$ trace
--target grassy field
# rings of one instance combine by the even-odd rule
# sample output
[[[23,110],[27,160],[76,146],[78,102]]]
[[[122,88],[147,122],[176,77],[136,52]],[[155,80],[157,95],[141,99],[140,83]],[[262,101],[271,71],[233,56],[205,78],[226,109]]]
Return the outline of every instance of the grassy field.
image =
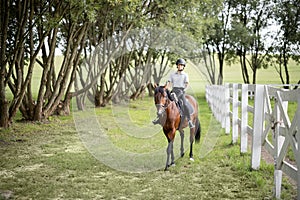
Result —
[[[281,84],[280,77],[275,68],[273,67],[269,67],[266,69],[258,69],[257,74],[257,84]],[[243,83],[242,74],[239,64],[236,63],[231,66],[225,66],[224,73],[224,82],[235,83]],[[300,66],[295,63],[294,61],[290,61],[289,69],[290,83],[292,84],[296,84],[300,79]],[[250,69],[248,69],[248,70],[251,82],[252,80],[252,73]]]
[[[240,155],[238,145],[231,145],[231,135],[226,135],[212,117],[204,98],[204,94],[197,95],[200,106],[200,118],[202,125],[202,136],[200,144],[195,144],[195,162],[189,161],[188,156],[181,158],[176,157],[176,165],[166,172],[161,169],[143,173],[127,172],[116,170],[102,163],[87,150],[77,131],[72,117],[52,117],[48,123],[43,124],[37,123],[15,123],[10,130],[0,130],[0,150],[1,154],[0,171],[0,199],[12,198],[19,199],[158,199],[272,199],[273,181],[273,166],[263,162],[259,171],[250,171],[250,155]],[[161,132],[146,141],[137,139],[121,131],[109,106],[105,108],[96,109],[96,114],[99,120],[111,141],[120,148],[139,153],[150,151],[156,148],[165,148],[166,140]],[[146,98],[130,104],[129,109],[130,116],[134,119],[136,124],[143,124],[152,117],[144,106],[153,107],[152,99]],[[295,188],[284,178],[282,189],[282,199],[295,199],[296,192]],[[175,142],[175,152],[179,152],[179,143]]]
[[[61,117],[51,117],[47,123],[35,123],[16,121],[9,130],[0,129],[0,199],[206,199],[273,199],[273,166],[263,161],[260,170],[256,171],[250,170],[250,154],[240,155],[239,145],[231,145],[231,136],[225,134],[218,123],[213,118],[204,97],[205,79],[198,70],[191,67],[185,69],[190,73],[191,85],[189,92],[197,97],[200,107],[200,119],[202,126],[202,136],[199,144],[194,145],[195,163],[189,160],[187,154],[182,158],[176,157],[176,165],[165,172],[162,167],[144,172],[139,171],[118,169],[122,164],[135,165],[136,160],[128,161],[127,156],[110,154],[105,155],[91,149],[85,141],[85,137],[94,131],[81,132],[76,119],[76,112],[73,116]],[[155,127],[155,134],[147,135],[152,128],[148,125],[155,116],[155,110],[152,97],[141,99],[119,107],[112,106],[96,109],[94,113],[97,121],[108,140],[117,148],[131,153],[140,154],[163,150],[164,154],[167,143],[161,130]],[[296,188],[284,176],[281,199],[296,199]],[[224,72],[224,82],[236,82],[241,83],[239,68],[227,66]],[[258,83],[279,83],[279,79],[270,68],[259,72]],[[298,67],[294,66],[291,71],[292,80],[296,82],[300,74]],[[139,128],[146,126],[140,133],[135,130],[127,131],[128,123],[132,123]],[[94,142],[97,148],[104,149],[106,144],[98,145],[97,140],[103,136],[96,135]],[[111,157],[117,164],[104,162],[100,156]],[[177,156],[179,153],[179,141],[176,140],[174,150]],[[91,112],[82,117],[88,120]],[[188,141],[188,130],[186,130],[186,141]],[[38,71],[33,75],[38,79]],[[150,159],[148,163],[155,162]]]

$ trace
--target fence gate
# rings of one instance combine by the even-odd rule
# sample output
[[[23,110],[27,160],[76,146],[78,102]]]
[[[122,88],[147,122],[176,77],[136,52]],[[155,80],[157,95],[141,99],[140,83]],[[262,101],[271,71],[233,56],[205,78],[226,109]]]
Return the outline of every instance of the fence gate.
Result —
[[[229,134],[231,128],[232,143],[236,143],[240,133],[241,153],[248,152],[248,134],[252,135],[251,158],[251,167],[254,169],[259,169],[261,157],[261,151],[262,145],[273,156],[275,165],[274,176],[275,197],[280,199],[282,175],[282,171],[297,182],[297,199],[300,199],[300,165],[300,150],[298,145],[300,140],[300,89],[294,90],[284,90],[279,88],[266,85],[229,84],[223,85],[206,86],[206,98],[214,116],[221,123],[223,128],[225,128],[225,132]],[[293,114],[288,115],[288,102],[297,104],[297,108]],[[291,150],[296,160],[292,162],[285,157]],[[253,116],[252,124],[249,124],[248,115],[251,112]],[[248,105],[248,99],[254,97],[254,105]]]
[[[300,199],[300,174],[299,170],[300,162],[300,150],[298,145],[300,140],[300,94],[299,90],[286,91],[280,90],[275,93],[275,104],[273,112],[273,126],[275,142],[274,145],[275,173],[274,171],[275,185],[275,190],[276,198],[280,198],[282,171],[283,171],[290,177],[294,179],[297,183],[297,199]],[[290,121],[290,117],[288,115],[286,107],[287,107],[287,102],[297,102],[297,108],[294,114],[292,121]],[[285,160],[285,159],[290,146],[293,153],[296,163],[293,164]]]

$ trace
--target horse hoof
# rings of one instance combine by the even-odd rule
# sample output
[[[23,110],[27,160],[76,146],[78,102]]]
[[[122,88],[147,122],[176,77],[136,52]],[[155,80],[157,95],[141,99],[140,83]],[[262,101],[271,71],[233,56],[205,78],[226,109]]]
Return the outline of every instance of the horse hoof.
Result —
[[[174,162],[173,162],[166,167],[166,168],[171,167],[172,167],[176,166]]]
[[[182,152],[181,157],[184,157],[184,153],[183,154]]]
[[[190,161],[194,162],[194,160],[191,156]]]

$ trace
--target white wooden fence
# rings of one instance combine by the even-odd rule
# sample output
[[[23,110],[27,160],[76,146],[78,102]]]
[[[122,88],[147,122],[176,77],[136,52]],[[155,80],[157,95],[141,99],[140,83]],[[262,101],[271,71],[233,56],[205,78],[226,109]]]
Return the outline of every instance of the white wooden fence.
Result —
[[[252,136],[251,154],[251,165],[252,169],[258,170],[260,165],[262,145],[273,156],[275,168],[274,177],[275,197],[280,198],[281,189],[282,171],[297,182],[297,199],[300,199],[300,170],[298,170],[300,165],[300,150],[298,146],[300,139],[300,89],[292,90],[285,90],[277,87],[266,85],[229,84],[224,85],[212,85],[206,86],[206,99],[215,117],[221,124],[227,134],[232,133],[232,143],[237,143],[240,137],[240,150],[242,154],[248,151],[248,134]],[[289,102],[299,105],[292,115],[292,121],[287,111]],[[292,162],[285,158],[288,151],[292,151],[296,161]],[[249,103],[249,99],[254,99],[251,103]]]

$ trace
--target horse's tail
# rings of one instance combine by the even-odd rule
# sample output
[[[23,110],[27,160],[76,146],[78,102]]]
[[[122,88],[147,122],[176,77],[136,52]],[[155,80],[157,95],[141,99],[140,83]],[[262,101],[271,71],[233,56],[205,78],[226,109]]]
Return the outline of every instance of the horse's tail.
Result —
[[[195,126],[196,130],[195,139],[196,143],[199,143],[200,142],[201,132],[201,126],[199,118],[197,116],[196,121],[196,128]]]

